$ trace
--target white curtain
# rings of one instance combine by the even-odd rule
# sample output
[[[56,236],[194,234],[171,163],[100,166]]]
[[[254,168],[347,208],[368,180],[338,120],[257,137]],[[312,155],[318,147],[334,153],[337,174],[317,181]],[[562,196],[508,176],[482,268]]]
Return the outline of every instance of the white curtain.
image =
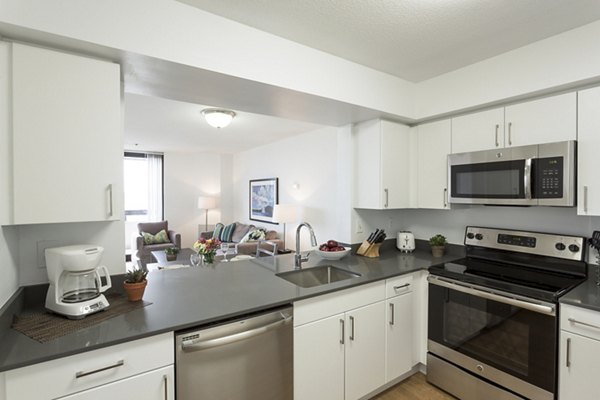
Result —
[[[163,220],[163,207],[162,200],[163,202],[162,173],[162,156],[154,154],[147,154],[148,178],[148,221],[159,221]]]

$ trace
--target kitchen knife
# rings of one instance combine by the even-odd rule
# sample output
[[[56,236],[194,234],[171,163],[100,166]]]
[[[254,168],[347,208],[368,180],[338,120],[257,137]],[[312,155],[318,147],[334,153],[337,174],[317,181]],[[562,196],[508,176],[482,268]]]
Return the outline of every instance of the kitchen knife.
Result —
[[[380,231],[380,230],[381,229],[377,228],[373,235],[373,237],[369,243],[371,244],[375,243],[375,241]]]
[[[371,244],[374,237],[375,232],[371,232],[371,233],[368,237],[366,241],[370,244]]]

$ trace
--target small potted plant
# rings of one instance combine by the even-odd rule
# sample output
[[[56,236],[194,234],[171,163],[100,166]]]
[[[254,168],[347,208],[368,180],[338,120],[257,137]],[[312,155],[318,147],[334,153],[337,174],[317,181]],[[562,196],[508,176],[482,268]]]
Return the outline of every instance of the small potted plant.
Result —
[[[444,236],[440,234],[436,234],[436,235],[430,238],[429,241],[430,244],[433,257],[442,257],[444,254],[445,250],[445,246],[447,242],[445,236]]]
[[[167,261],[175,261],[179,252],[179,249],[176,247],[172,247],[165,249],[165,252]]]
[[[147,279],[146,279],[148,272],[139,268],[135,268],[126,272],[124,281],[123,285],[128,297],[129,301],[138,301],[142,299],[145,289],[147,285]]]

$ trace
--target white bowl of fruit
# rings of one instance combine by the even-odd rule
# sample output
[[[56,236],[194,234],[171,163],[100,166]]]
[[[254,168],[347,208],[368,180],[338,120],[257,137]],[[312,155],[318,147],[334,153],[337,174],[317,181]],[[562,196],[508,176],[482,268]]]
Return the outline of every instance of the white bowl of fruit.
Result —
[[[350,253],[351,249],[350,247],[345,247],[340,245],[337,241],[333,240],[328,240],[327,243],[322,243],[316,251],[318,255],[325,259],[332,260],[338,260]]]

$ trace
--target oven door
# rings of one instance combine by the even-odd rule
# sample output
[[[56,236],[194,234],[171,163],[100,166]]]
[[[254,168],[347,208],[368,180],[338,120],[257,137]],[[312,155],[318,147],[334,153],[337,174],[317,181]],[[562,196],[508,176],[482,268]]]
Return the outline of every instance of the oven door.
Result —
[[[448,169],[450,186],[449,203],[477,204],[520,205],[535,205],[539,202],[532,197],[532,162],[537,156],[538,146],[523,146],[523,147],[455,154],[449,155],[448,160],[449,164]]]
[[[428,351],[433,354],[476,375],[529,399],[554,399],[556,380],[557,322],[554,304],[540,302],[534,303],[522,298],[510,298],[473,285],[465,287],[464,283],[430,275],[429,279]]]

